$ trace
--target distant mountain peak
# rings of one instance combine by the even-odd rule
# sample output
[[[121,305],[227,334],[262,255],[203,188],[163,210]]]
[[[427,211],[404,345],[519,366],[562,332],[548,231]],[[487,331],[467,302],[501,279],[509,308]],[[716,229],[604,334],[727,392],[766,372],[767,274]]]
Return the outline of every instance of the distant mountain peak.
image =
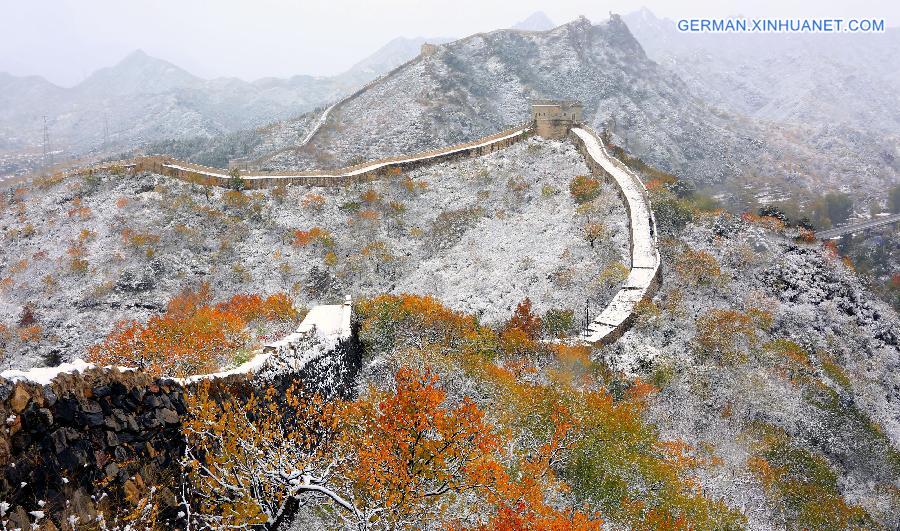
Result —
[[[514,25],[512,29],[531,31],[546,31],[555,28],[556,26],[543,11],[537,11],[522,21]]]
[[[77,87],[82,90],[99,94],[119,94],[152,93],[163,92],[176,87],[183,87],[192,85],[202,80],[169,62],[149,55],[142,50],[138,49],[129,54],[113,66],[101,69],[91,75]]]

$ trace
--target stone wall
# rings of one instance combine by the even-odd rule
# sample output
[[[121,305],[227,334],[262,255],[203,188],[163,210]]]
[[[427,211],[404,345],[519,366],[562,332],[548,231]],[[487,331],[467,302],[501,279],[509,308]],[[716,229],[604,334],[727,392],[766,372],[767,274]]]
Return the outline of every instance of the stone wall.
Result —
[[[465,158],[482,156],[505,148],[528,137],[531,131],[530,125],[523,125],[500,133],[462,144],[407,156],[376,160],[332,171],[280,172],[259,172],[242,176],[247,189],[262,189],[295,184],[326,187],[347,185],[372,181],[432,164]],[[129,168],[133,171],[150,171],[197,184],[221,187],[228,187],[231,178],[225,170],[157,156],[137,158]]]
[[[571,128],[582,120],[582,105],[578,102],[572,101],[538,100],[532,103],[532,117],[537,135],[545,138],[556,139],[565,139]]]
[[[240,400],[273,386],[281,394],[296,383],[305,394],[317,393],[327,399],[352,397],[362,357],[355,325],[353,333],[329,355],[319,358],[292,372],[269,371],[258,374],[240,374],[183,384],[174,380],[154,378],[140,371],[121,371],[115,368],[94,368],[79,372],[60,372],[48,385],[0,379],[0,412],[6,420],[0,439],[0,501],[10,504],[0,522],[6,521],[6,528],[30,529],[37,517],[31,511],[42,511],[41,529],[91,529],[99,511],[111,507],[122,507],[128,499],[142,496],[151,485],[168,485],[156,491],[155,498],[163,507],[160,518],[176,525],[178,519],[181,478],[179,462],[184,452],[185,442],[180,425],[186,413],[186,395],[196,385],[211,385],[211,394],[225,400]]]
[[[619,339],[635,322],[637,305],[654,297],[662,282],[661,260],[657,247],[655,221],[647,190],[637,175],[606,152],[596,132],[580,125],[571,130],[569,137],[575,144],[584,157],[587,165],[593,174],[603,178],[605,182],[614,188],[622,201],[628,215],[630,235],[631,268],[623,286],[603,310],[580,335],[581,340],[596,345],[607,345]]]

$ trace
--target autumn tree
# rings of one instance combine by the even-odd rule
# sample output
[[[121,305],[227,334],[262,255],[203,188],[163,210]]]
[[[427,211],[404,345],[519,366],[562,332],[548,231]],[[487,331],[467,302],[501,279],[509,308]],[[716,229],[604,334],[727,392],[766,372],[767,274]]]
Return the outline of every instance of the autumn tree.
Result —
[[[518,329],[525,333],[528,338],[532,340],[539,340],[542,330],[542,322],[541,318],[533,313],[532,308],[532,301],[527,297],[517,305],[513,314],[504,326],[505,330]]]
[[[281,401],[272,388],[260,396],[254,395],[243,401],[213,393],[207,383],[187,399],[190,415],[183,428],[188,443],[183,464],[192,488],[190,517],[202,526],[210,529],[249,528],[266,525],[274,528],[288,516],[300,498],[308,494],[323,494],[345,509],[352,511],[354,507],[324,485],[330,478],[329,467],[336,463],[332,456],[339,455],[331,451],[338,420],[333,404],[324,403],[318,398],[305,398],[289,389]]]
[[[224,363],[228,363],[235,351],[247,345],[251,338],[247,324],[257,320],[293,320],[297,315],[286,295],[279,294],[264,298],[253,295],[238,295],[220,305],[212,305],[209,286],[205,283],[197,290],[184,290],[171,300],[164,314],[152,316],[146,324],[130,321],[119,322],[109,336],[101,343],[91,348],[88,355],[90,361],[103,365],[112,365],[142,368],[156,375],[184,376],[214,371]]]
[[[503,473],[495,455],[500,440],[480,409],[468,399],[454,406],[446,404],[446,393],[439,387],[437,377],[429,372],[419,373],[402,367],[395,375],[395,389],[390,392],[371,391],[367,398],[347,405],[348,430],[344,437],[352,455],[344,472],[352,498],[366,517],[367,524],[384,528],[419,528],[426,522],[440,522],[447,516],[448,504],[442,499],[451,493],[454,498],[470,493],[484,496]]]
[[[390,391],[371,390],[363,399],[344,403],[325,403],[317,398],[302,398],[290,389],[282,402],[272,390],[261,397],[252,397],[244,404],[212,396],[205,386],[190,402],[192,417],[185,425],[188,447],[185,464],[196,493],[196,519],[213,528],[265,525],[276,527],[301,503],[327,504],[335,508],[334,516],[354,527],[390,529],[413,527],[443,519],[449,507],[445,499],[469,494],[485,496],[504,477],[496,452],[500,440],[480,409],[469,400],[450,406],[433,373],[400,369],[395,376],[395,388]]]

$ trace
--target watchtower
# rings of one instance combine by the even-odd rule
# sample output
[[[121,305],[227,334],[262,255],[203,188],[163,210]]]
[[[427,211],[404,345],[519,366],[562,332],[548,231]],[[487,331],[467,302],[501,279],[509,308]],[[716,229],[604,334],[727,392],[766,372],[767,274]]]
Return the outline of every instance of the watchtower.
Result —
[[[422,43],[420,51],[420,55],[423,57],[427,57],[435,54],[438,50],[438,46],[434,44],[426,43]]]
[[[536,135],[546,138],[561,139],[566,137],[570,128],[581,121],[583,108],[580,102],[574,101],[537,100],[532,103],[532,117],[535,123]]]

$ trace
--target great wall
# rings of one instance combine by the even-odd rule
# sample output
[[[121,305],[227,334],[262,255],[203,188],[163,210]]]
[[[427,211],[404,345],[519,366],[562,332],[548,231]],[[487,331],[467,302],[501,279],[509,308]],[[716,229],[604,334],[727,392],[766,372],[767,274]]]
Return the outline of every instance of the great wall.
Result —
[[[282,391],[295,383],[328,396],[344,395],[352,386],[361,362],[361,347],[354,329],[350,297],[343,304],[314,307],[295,332],[262,348],[250,361],[238,367],[218,373],[182,378],[153,378],[142,371],[119,367],[97,367],[80,361],[55,367],[0,373],[0,412],[6,420],[6,430],[0,436],[0,461],[8,466],[0,484],[10,522],[27,529],[30,511],[39,500],[65,518],[94,519],[105,501],[91,498],[96,483],[108,484],[114,495],[125,498],[141,484],[173,471],[185,447],[178,428],[186,409],[186,390],[205,382],[222,393],[259,393],[259,380]],[[601,313],[571,340],[598,346],[614,342],[632,326],[638,304],[653,297],[661,284],[661,264],[657,244],[655,222],[647,192],[639,177],[606,151],[597,133],[580,123],[580,105],[546,102],[536,105],[532,122],[471,142],[408,156],[373,161],[331,172],[265,173],[241,175],[248,188],[257,189],[285,185],[342,186],[396,175],[407,170],[454,159],[486,155],[534,135],[572,141],[582,153],[590,170],[615,189],[629,215],[631,268],[623,285]],[[99,171],[118,164],[132,172],[150,171],[201,185],[228,187],[232,178],[226,171],[161,157],[146,157],[93,167],[82,171]],[[177,510],[177,492],[162,492],[171,511]],[[144,464],[137,456],[149,457]]]

